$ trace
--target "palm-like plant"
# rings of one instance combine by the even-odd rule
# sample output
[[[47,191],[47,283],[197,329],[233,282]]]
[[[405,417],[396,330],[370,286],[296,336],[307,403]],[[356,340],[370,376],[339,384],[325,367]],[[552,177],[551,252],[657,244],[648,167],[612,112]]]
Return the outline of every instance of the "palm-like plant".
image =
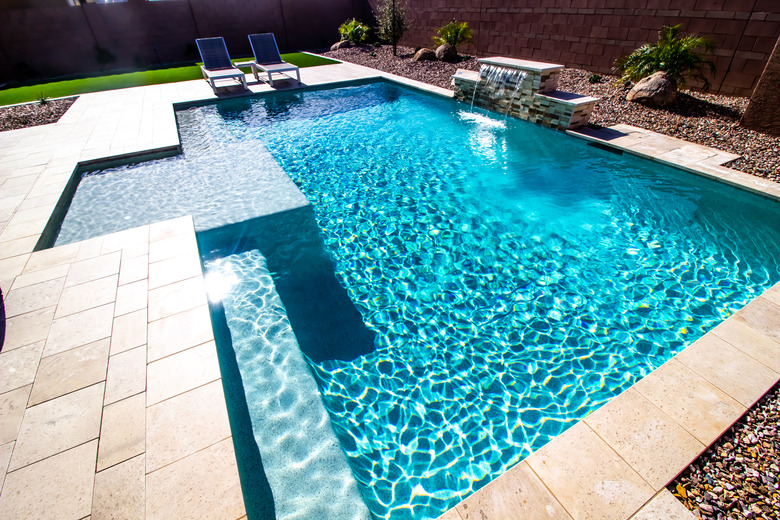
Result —
[[[365,41],[368,35],[370,28],[366,25],[353,18],[353,19],[343,22],[338,30],[342,40],[346,40],[355,45],[357,45],[363,41]]]
[[[715,43],[707,38],[695,35],[680,37],[681,25],[663,27],[659,33],[659,40],[655,43],[650,43],[642,46],[629,55],[619,58],[615,64],[615,71],[621,75],[621,80],[637,81],[659,71],[665,71],[675,83],[677,87],[684,86],[688,77],[701,81],[705,90],[709,88],[710,84],[704,71],[715,72],[715,67],[713,63],[705,58],[696,50],[701,49],[709,53],[715,49]]]
[[[473,36],[472,30],[468,26],[467,22],[458,23],[455,19],[437,30],[438,36],[433,37],[434,42],[438,45],[449,44],[456,48],[460,44],[471,40]]]

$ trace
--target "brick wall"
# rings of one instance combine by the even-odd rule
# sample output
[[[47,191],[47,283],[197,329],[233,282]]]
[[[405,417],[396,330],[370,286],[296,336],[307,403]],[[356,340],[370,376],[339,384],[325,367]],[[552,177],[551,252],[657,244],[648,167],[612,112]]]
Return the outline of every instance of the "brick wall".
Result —
[[[467,21],[474,32],[475,40],[458,50],[483,56],[505,56],[553,62],[601,73],[609,73],[616,58],[632,51],[644,43],[656,41],[658,30],[665,25],[682,24],[684,31],[698,33],[714,40],[718,48],[712,58],[718,70],[712,79],[713,90],[727,94],[750,95],[759,78],[780,34],[780,0],[406,0],[413,27],[403,40],[409,46],[431,46],[436,29],[452,20]],[[373,6],[377,0],[369,0]]]
[[[0,7],[0,83],[30,77],[50,77],[93,72],[101,69],[94,47],[97,43],[117,57],[109,68],[118,69],[180,62],[197,58],[194,42],[197,37],[224,36],[229,51],[233,57],[252,55],[246,35],[258,32],[274,32],[282,52],[328,46],[338,40],[338,26],[346,19],[364,14],[365,2],[360,0],[176,0],[106,4],[89,4],[79,7],[68,7],[65,0],[57,0],[57,6],[50,0],[15,0]]]

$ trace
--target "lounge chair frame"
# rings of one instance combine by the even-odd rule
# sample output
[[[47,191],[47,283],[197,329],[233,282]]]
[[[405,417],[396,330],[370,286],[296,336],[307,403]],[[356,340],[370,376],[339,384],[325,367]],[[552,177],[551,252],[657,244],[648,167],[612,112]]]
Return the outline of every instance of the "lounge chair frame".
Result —
[[[238,65],[244,66],[247,65],[251,67],[253,75],[257,81],[260,81],[258,69],[267,75],[269,85],[274,86],[274,82],[272,74],[281,74],[286,77],[293,78],[284,72],[295,71],[298,84],[301,85],[300,72],[298,67],[282,60],[278,48],[275,38],[273,33],[263,33],[261,34],[252,34],[248,36],[253,52],[255,60],[252,62],[246,62]]]
[[[204,78],[209,84],[216,95],[218,86],[216,81],[225,80],[237,80],[246,91],[247,89],[246,77],[244,73],[232,64],[223,37],[208,38],[196,39],[196,44],[204,64],[200,68]]]

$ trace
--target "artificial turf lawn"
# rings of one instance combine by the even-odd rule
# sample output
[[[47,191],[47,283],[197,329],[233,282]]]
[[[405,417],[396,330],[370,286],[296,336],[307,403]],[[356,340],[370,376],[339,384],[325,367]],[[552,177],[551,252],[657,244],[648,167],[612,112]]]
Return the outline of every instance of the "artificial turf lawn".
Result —
[[[38,100],[42,97],[51,98],[58,98],[93,92],[138,86],[168,83],[198,79],[202,78],[199,63],[197,65],[94,77],[80,79],[68,80],[0,90],[0,106],[28,102]],[[303,53],[282,54],[282,59],[301,68],[338,63],[330,59]],[[232,62],[248,61],[253,58],[237,58]]]

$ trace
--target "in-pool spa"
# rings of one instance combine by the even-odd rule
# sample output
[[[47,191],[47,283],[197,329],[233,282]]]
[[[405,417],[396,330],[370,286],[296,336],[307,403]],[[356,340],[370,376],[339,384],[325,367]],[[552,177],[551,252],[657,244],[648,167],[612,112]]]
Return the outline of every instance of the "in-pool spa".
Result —
[[[278,464],[315,488],[329,476],[346,490],[352,477],[362,502],[374,518],[435,518],[644,376],[780,280],[780,206],[777,202],[656,163],[595,148],[574,137],[385,82],[327,90],[281,93],[190,108],[177,113],[184,153],[180,156],[85,174],[63,223],[57,244],[181,215],[193,214],[215,316],[221,356],[232,355],[255,441],[277,505],[276,518],[286,517],[278,505],[290,496],[290,517],[305,518],[294,504],[305,483],[275,490],[269,463],[283,451],[290,462]],[[297,424],[315,423],[338,439],[338,444],[295,446],[296,427],[269,427],[271,406]],[[305,465],[320,453],[336,462],[307,479]],[[316,381],[316,406],[301,396]],[[334,469],[346,453],[348,479]],[[355,510],[331,513],[329,517],[362,517]],[[296,366],[282,344],[306,361]],[[253,478],[245,467],[241,481]]]

